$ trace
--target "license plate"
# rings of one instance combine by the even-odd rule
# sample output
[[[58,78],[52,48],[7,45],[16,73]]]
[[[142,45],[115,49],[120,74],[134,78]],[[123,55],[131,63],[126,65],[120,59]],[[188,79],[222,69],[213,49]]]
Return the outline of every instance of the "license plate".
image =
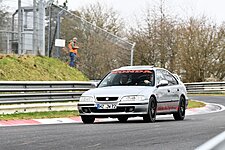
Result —
[[[116,104],[97,104],[97,109],[116,109]]]

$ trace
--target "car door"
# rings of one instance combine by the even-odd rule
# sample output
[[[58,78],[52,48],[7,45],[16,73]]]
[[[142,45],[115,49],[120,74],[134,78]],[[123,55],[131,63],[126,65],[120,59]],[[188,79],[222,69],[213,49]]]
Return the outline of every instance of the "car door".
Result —
[[[170,91],[168,87],[168,85],[164,86],[161,86],[157,87],[156,91],[157,101],[157,110],[159,113],[163,113],[168,112],[170,108],[169,108],[171,100],[171,96]],[[155,85],[157,86],[161,80],[165,80],[165,78],[161,70],[162,69],[158,69],[156,70],[155,79],[155,83],[156,83]]]
[[[179,88],[181,88],[179,83],[175,77],[171,74],[169,74],[170,76],[170,81],[169,82],[173,85],[173,89],[172,94],[173,92],[172,101],[175,101],[173,100],[178,101],[179,101],[180,97],[180,93],[181,89]]]
[[[176,110],[179,103],[179,93],[180,89],[179,88],[179,84],[175,77],[168,71],[167,70],[163,70],[162,72],[165,78],[168,82],[168,88],[170,101],[171,101],[169,106],[170,108],[170,110]]]

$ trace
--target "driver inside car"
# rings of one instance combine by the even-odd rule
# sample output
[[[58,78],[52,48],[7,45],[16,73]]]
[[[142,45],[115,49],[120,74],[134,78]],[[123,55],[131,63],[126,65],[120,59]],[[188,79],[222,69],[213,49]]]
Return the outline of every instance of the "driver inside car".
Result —
[[[153,80],[153,76],[151,75],[143,75],[142,77],[141,75],[140,81],[139,79],[138,85],[151,85]]]
[[[127,85],[129,83],[128,76],[124,74],[122,75],[121,76],[119,84],[120,82],[120,85]]]

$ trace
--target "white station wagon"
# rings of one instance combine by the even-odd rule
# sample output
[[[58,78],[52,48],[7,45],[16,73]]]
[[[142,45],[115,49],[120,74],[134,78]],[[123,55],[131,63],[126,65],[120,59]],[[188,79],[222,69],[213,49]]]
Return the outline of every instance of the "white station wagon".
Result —
[[[180,80],[177,75],[174,75],[168,71],[164,69],[151,66],[126,66],[128,67],[123,67],[113,70],[104,77],[97,86],[97,88],[89,90],[84,92],[80,98],[78,105],[78,109],[83,123],[93,123],[95,120],[95,118],[117,118],[121,122],[126,122],[129,117],[137,117],[135,116],[143,117],[144,122],[155,122],[156,118],[156,115],[173,114],[174,120],[183,120],[185,116],[185,110],[188,104],[188,99],[185,86]]]

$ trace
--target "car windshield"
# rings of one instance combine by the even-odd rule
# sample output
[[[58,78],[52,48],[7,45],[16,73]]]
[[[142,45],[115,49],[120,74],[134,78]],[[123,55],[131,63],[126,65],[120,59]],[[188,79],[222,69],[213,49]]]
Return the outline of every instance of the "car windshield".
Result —
[[[118,71],[113,71],[108,74],[100,83],[98,87],[116,86],[154,86],[154,71],[150,70],[116,70]]]

